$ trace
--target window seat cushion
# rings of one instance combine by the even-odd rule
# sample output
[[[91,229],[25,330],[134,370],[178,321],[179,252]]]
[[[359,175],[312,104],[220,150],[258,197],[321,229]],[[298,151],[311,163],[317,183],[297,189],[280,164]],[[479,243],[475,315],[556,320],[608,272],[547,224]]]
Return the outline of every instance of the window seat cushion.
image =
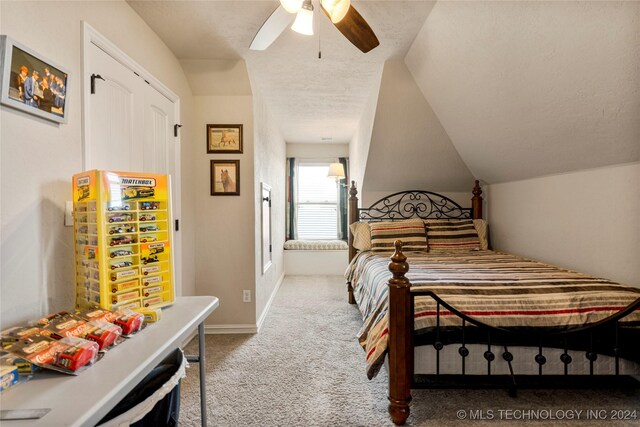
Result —
[[[348,246],[347,242],[340,240],[289,240],[284,243],[284,250],[348,250]]]

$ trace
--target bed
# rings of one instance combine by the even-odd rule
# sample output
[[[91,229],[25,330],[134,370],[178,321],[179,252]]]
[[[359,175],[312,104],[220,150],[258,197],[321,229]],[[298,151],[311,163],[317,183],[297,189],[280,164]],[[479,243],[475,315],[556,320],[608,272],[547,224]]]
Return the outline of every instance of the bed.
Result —
[[[350,264],[346,274],[350,303],[357,303],[365,321],[358,337],[364,349],[368,376],[372,378],[385,363],[389,374],[389,414],[396,425],[404,424],[410,413],[411,388],[505,387],[514,397],[518,387],[551,387],[638,386],[634,376],[640,375],[640,289],[589,276],[509,254],[489,250],[485,237],[486,225],[482,220],[482,192],[476,180],[471,209],[465,209],[443,195],[426,191],[397,192],[365,208],[358,208],[357,190],[353,181],[350,190],[350,226],[349,246]],[[357,241],[370,228],[370,248]]]

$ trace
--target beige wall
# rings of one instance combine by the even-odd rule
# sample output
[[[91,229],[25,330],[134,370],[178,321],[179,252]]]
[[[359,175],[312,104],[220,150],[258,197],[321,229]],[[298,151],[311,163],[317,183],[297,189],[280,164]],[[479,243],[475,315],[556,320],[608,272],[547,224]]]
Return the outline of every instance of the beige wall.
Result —
[[[269,302],[284,275],[284,251],[283,247],[285,234],[286,177],[285,173],[286,159],[286,144],[261,94],[255,92],[254,97],[254,122],[255,126],[254,147],[255,168],[254,172],[255,200],[255,281],[255,294],[256,316],[259,322],[264,319]],[[262,225],[261,221],[262,205],[261,182],[271,186],[271,230],[272,252],[272,265],[267,271],[263,273],[262,256]]]
[[[255,295],[254,256],[254,235],[255,221],[254,159],[253,96],[194,96],[195,128],[198,138],[192,148],[195,158],[195,183],[191,191],[195,192],[196,230],[195,245],[196,285],[197,295],[216,295],[220,300],[220,306],[206,322],[211,325],[230,324],[246,327],[255,326],[256,321],[254,303],[242,303],[242,290],[249,290]],[[243,124],[243,154],[206,154],[206,124]],[[240,160],[240,196],[210,196],[210,160]]]
[[[82,170],[81,64],[82,60],[81,21],[86,21],[181,97],[181,130],[183,185],[182,210],[184,260],[182,278],[178,278],[178,291],[188,295],[194,292],[193,259],[193,198],[186,189],[192,187],[191,156],[186,152],[192,144],[191,113],[191,92],[181,67],[172,53],[125,2],[55,2],[1,1],[0,31],[70,70],[70,84],[67,100],[69,119],[67,124],[57,125],[6,107],[1,107],[0,155],[1,161],[1,268],[0,298],[2,327],[41,316],[47,312],[74,307],[74,278],[72,228],[63,226],[64,201],[71,199],[71,175]],[[33,20],[38,16],[56,16],[47,25]]]
[[[640,287],[640,163],[636,163],[531,179],[489,186],[487,195],[489,220],[494,248],[548,262],[553,264]]]

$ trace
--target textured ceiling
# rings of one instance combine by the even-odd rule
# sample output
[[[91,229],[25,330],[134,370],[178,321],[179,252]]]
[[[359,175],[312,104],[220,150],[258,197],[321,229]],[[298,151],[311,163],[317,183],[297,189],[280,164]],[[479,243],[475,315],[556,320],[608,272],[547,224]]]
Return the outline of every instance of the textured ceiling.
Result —
[[[249,51],[248,46],[263,22],[278,5],[278,1],[166,1],[127,1],[131,6],[164,41],[179,59],[198,60],[245,60],[252,84],[264,97],[288,142],[319,142],[348,143],[353,136],[373,86],[379,83],[380,70],[388,58],[403,58],[435,3],[427,1],[351,1],[354,6],[370,24],[381,42],[380,46],[367,54],[362,53],[345,39],[323,14],[315,0],[316,36],[301,36],[288,29],[265,51]],[[319,32],[323,59],[318,59]]]
[[[474,175],[490,183],[511,181],[544,175],[636,161],[640,161],[640,2],[437,2],[406,57],[407,65],[461,157]]]

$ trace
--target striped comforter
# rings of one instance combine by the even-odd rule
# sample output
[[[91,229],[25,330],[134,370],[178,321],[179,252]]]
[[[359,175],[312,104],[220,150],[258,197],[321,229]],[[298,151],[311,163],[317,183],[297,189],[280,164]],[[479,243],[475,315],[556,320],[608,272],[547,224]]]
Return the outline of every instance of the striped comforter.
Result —
[[[555,327],[584,325],[598,321],[616,313],[640,297],[640,289],[626,286],[508,254],[490,251],[467,252],[469,253],[434,254],[423,252],[408,252],[409,271],[406,276],[410,279],[413,289],[419,288],[431,290],[456,309],[489,325],[505,327]],[[387,270],[391,252],[376,253],[360,252],[351,263],[345,275],[352,286],[365,323],[357,336],[366,353],[367,374],[371,379],[376,375],[384,360],[388,344],[387,283],[392,274]],[[415,299],[415,330],[435,327],[435,301],[428,296]],[[458,326],[462,323],[457,316],[441,308],[441,326]],[[640,321],[640,310],[628,316],[625,320]]]

